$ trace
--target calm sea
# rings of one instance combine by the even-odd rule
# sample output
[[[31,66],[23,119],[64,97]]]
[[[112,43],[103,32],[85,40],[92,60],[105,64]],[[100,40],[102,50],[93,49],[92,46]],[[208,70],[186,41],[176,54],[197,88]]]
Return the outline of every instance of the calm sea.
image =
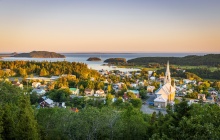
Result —
[[[128,69],[118,68],[106,66],[102,66],[103,63],[104,65],[104,60],[105,60],[109,58],[124,58],[127,60],[140,57],[183,57],[189,55],[203,55],[206,53],[64,53],[62,54],[66,56],[66,58],[31,58],[13,57],[5,57],[4,56],[3,61],[14,61],[18,60],[33,61],[48,61],[50,62],[61,61],[78,62],[85,63],[89,66],[87,67],[97,70],[102,70],[100,69],[109,70],[117,69],[123,71],[129,71],[140,70],[138,69]],[[98,57],[102,59],[102,61],[92,61],[85,61],[90,57]]]

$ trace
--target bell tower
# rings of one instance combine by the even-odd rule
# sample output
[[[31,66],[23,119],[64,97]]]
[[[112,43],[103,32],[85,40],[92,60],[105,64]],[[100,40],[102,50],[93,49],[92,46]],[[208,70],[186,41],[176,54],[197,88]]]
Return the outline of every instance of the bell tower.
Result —
[[[167,62],[167,66],[164,80],[164,86],[166,83],[170,83],[171,85],[171,78],[170,74],[169,61]]]

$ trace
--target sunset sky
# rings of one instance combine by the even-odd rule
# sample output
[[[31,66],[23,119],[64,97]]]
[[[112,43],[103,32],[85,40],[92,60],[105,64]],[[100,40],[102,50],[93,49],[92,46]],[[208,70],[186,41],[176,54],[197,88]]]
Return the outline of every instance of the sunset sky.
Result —
[[[34,50],[39,51],[72,52],[207,52],[220,53],[220,0],[0,0],[0,52],[29,52]]]

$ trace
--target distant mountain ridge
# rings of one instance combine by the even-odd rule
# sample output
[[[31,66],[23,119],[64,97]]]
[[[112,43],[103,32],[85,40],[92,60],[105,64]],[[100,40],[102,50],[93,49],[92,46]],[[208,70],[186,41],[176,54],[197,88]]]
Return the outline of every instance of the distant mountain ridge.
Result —
[[[185,65],[196,66],[203,65],[212,66],[216,66],[220,65],[220,54],[208,54],[206,55],[200,56],[194,55],[190,55],[183,57],[141,57],[133,59],[128,60],[127,62],[130,63],[144,65],[148,65],[149,63],[153,63],[166,64],[168,60],[171,63],[169,64],[178,65]]]
[[[21,57],[36,58],[65,58],[65,56],[64,55],[53,52],[43,51],[33,51],[29,53],[22,53],[14,55],[13,57]]]

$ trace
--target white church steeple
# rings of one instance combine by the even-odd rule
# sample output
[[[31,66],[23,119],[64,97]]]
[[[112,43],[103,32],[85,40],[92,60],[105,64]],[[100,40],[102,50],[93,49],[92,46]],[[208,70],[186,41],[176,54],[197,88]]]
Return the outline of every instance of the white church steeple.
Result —
[[[167,63],[167,67],[164,80],[164,85],[167,83],[171,83],[170,69],[169,66],[169,60]]]

